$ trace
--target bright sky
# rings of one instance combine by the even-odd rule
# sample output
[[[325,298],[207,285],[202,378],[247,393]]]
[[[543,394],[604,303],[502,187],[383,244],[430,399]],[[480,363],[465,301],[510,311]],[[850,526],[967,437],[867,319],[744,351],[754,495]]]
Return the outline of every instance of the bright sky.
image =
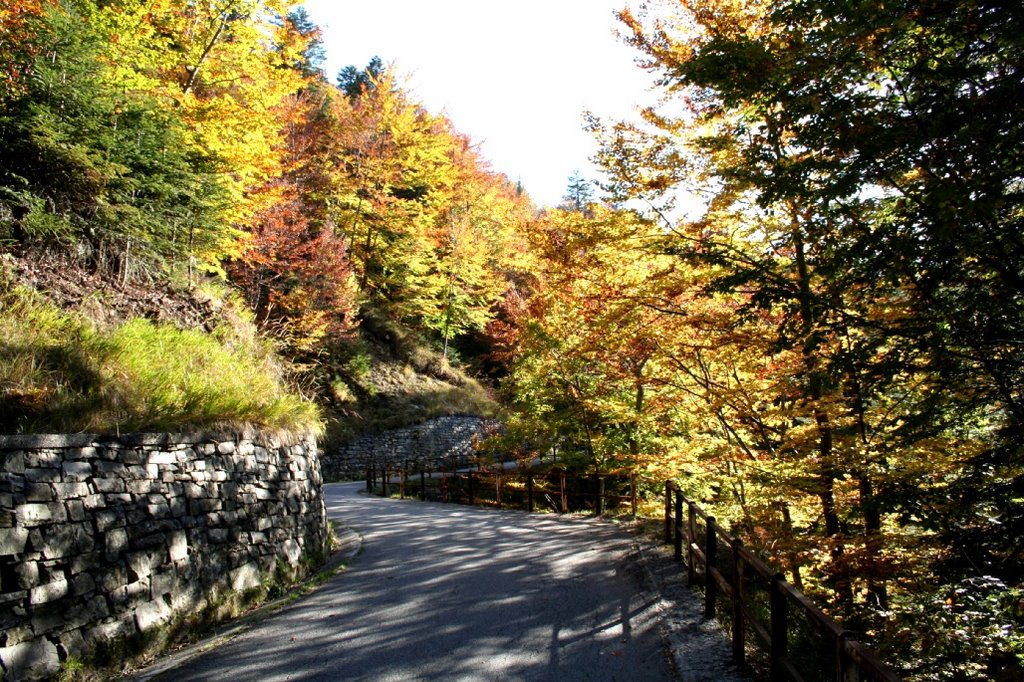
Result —
[[[350,64],[362,68],[376,55],[410,77],[407,85],[413,97],[434,113],[446,113],[458,130],[480,143],[482,153],[495,170],[521,182],[538,205],[557,205],[564,194],[570,175],[577,169],[590,180],[598,175],[589,162],[597,147],[583,127],[583,110],[589,110],[604,118],[630,118],[637,104],[651,100],[647,91],[651,78],[633,63],[638,54],[614,35],[619,25],[612,12],[625,6],[629,0],[308,0],[304,3],[311,19],[323,29],[327,75],[332,81],[340,69]]]

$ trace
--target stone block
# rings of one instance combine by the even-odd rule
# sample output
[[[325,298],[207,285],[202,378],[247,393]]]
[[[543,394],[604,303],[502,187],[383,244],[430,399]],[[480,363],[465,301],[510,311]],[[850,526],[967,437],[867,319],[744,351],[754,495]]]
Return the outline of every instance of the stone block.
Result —
[[[225,441],[218,444],[216,448],[217,453],[223,455],[228,455],[234,453],[236,450],[236,446],[235,442],[231,441]]]
[[[128,535],[126,530],[122,528],[117,528],[109,530],[105,535],[105,550],[108,557],[115,556],[128,548]]]
[[[189,514],[195,516],[207,514],[221,509],[222,504],[220,500],[205,498],[190,500],[188,504],[189,508]]]
[[[159,480],[145,479],[138,479],[127,481],[127,492],[132,495],[145,495],[151,493],[156,493],[161,490],[161,486]]]
[[[66,579],[61,578],[34,588],[29,593],[29,600],[32,605],[36,605],[48,603],[61,598],[68,594],[69,590],[69,584]]]
[[[188,505],[184,498],[175,498],[168,504],[170,516],[177,518],[184,517],[188,512]]]
[[[91,462],[87,461],[64,461],[62,468],[64,482],[83,482],[88,480],[93,474],[93,470]]]
[[[135,621],[131,614],[126,615],[106,622],[101,622],[94,626],[85,630],[84,635],[88,647],[92,649],[100,645],[125,638],[135,634]]]
[[[199,499],[207,496],[205,487],[195,483],[187,482],[183,484],[183,493],[186,498],[193,499]]]
[[[25,470],[25,461],[26,459],[24,451],[14,451],[0,454],[0,462],[2,462],[2,471],[13,474],[24,474]]]
[[[70,448],[65,450],[64,453],[65,459],[71,460],[90,459],[94,459],[99,456],[99,452],[97,448],[92,446],[85,446],[87,447]]]
[[[176,591],[185,587],[185,582],[175,571],[164,571],[150,575],[150,594],[153,599],[159,598],[167,594],[171,594]]]
[[[96,582],[90,573],[85,572],[78,575],[72,580],[72,592],[75,596],[80,597],[88,594],[94,591],[96,587]]]
[[[27,503],[15,506],[15,513],[18,525],[26,527],[34,527],[53,522],[63,522],[66,518],[66,513],[62,504],[52,503]]]
[[[19,590],[15,591],[7,591],[0,593],[0,609],[13,611],[19,608],[28,596],[27,590]]]
[[[176,612],[193,612],[201,610],[207,604],[207,599],[199,585],[195,584],[183,585],[170,594],[171,604],[172,609]]]
[[[93,479],[93,486],[96,492],[101,493],[122,493],[126,492],[125,482],[121,479],[117,477],[106,477],[100,478],[98,477]]]
[[[97,493],[82,498],[82,504],[86,510],[98,509],[108,505],[108,504],[113,505],[117,503],[114,499],[109,500],[102,494]]]
[[[148,577],[152,572],[164,562],[164,555],[162,551],[156,551],[148,550],[146,551],[132,552],[125,557],[126,564],[129,570],[129,575],[136,580]]]
[[[261,581],[258,567],[255,563],[251,562],[242,565],[230,572],[229,577],[229,581],[231,588],[237,591],[242,591],[254,588],[259,586]]]
[[[29,531],[25,528],[0,528],[0,555],[11,555],[20,554],[24,552],[29,535]]]
[[[45,559],[54,559],[79,554],[93,547],[93,539],[85,524],[69,524],[50,528],[44,535],[43,545],[40,549]]]
[[[31,606],[28,613],[32,630],[35,635],[57,633],[67,628],[67,618],[69,611],[69,604],[73,604],[73,600],[65,599],[45,604]]]
[[[111,601],[115,606],[115,610],[119,607],[123,608],[128,605],[135,605],[150,598],[150,583],[148,579],[143,579],[120,586],[110,592],[110,597]]]
[[[123,476],[127,470],[124,462],[118,461],[101,461],[93,462],[93,467],[96,475],[106,478],[114,478]]]
[[[61,470],[56,468],[34,467],[26,467],[24,474],[24,479],[28,482],[35,482],[48,483],[59,482],[61,479]]]
[[[70,565],[70,574],[73,576],[96,568],[100,562],[100,553],[97,551],[91,551],[71,558]]]
[[[16,499],[19,495],[23,500],[26,481],[26,477],[22,475],[5,472],[0,472],[0,492],[13,494]],[[17,499],[14,503],[17,504]]]
[[[71,657],[81,657],[88,653],[87,645],[84,638],[79,629],[74,629],[65,632],[60,635],[57,647],[61,658],[64,659]]]
[[[54,490],[49,483],[34,482],[30,481],[26,483],[24,494],[25,498],[28,502],[49,502],[54,500]]]
[[[261,501],[274,499],[274,494],[269,489],[259,486],[252,486],[250,491],[256,499]]]
[[[138,450],[131,449],[129,450],[122,451],[120,457],[116,458],[127,466],[143,464],[144,458],[144,453]]]
[[[6,671],[5,677],[14,680],[24,680],[45,679],[53,676],[59,671],[60,663],[56,646],[43,637],[31,641],[0,648],[0,661]]]
[[[118,509],[100,511],[95,513],[94,518],[97,531],[104,532],[112,528],[124,526],[126,522],[123,510]]]
[[[158,598],[139,604],[134,611],[134,615],[136,626],[140,632],[145,632],[165,622],[171,617],[172,613],[170,607],[162,598]]]
[[[152,452],[146,459],[147,464],[154,465],[167,465],[176,464],[178,460],[177,455],[173,452]]]
[[[122,565],[114,565],[96,576],[101,590],[106,593],[112,593],[120,586],[124,586],[128,581],[128,577],[127,568]]]
[[[140,549],[151,550],[158,548],[162,550],[166,547],[166,538],[163,532],[157,532],[147,535],[140,536],[132,540],[133,546]]]
[[[85,506],[83,501],[79,499],[73,499],[65,502],[65,507],[68,519],[74,522],[82,522],[86,520],[87,516],[85,510]]]
[[[38,467],[53,468],[60,469],[63,461],[62,454],[54,450],[46,449],[44,450],[36,450],[32,455],[31,459],[33,464]]]
[[[170,505],[164,503],[159,504],[151,504],[146,506],[146,510],[150,517],[157,518],[163,518],[171,515]]]
[[[168,545],[170,560],[174,563],[188,558],[188,541],[186,533],[182,531],[178,531],[171,534],[168,539]]]
[[[16,586],[21,590],[29,590],[38,586],[40,581],[40,572],[38,562],[22,560],[16,563],[13,570]]]
[[[287,561],[294,566],[298,565],[301,559],[302,549],[299,543],[294,539],[289,539],[282,544],[281,549]]]

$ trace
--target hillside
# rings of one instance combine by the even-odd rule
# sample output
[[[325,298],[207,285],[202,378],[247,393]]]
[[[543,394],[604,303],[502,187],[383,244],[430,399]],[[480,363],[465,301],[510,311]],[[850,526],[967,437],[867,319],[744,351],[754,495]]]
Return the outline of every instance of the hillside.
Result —
[[[105,271],[92,271],[68,253],[38,250],[18,255],[12,252],[0,254],[0,313],[6,341],[0,346],[0,428],[4,432],[83,430],[110,432],[130,430],[236,427],[246,423],[276,429],[325,430],[329,443],[345,441],[361,431],[399,426],[454,412],[491,415],[498,408],[483,386],[420,346],[396,326],[367,325],[347,341],[344,360],[328,381],[321,366],[299,366],[272,349],[278,346],[263,334],[224,283],[212,277],[174,283],[159,275],[124,279]],[[233,350],[241,363],[242,378],[200,363],[191,365],[186,350],[177,358],[167,357],[167,374],[148,380],[154,395],[145,396],[128,383],[145,381],[124,367],[114,371],[111,356],[146,350],[142,348],[111,350],[107,347],[127,327],[144,320],[166,340],[183,333],[191,344],[200,337],[216,348]],[[283,400],[294,405],[283,413],[271,403],[244,411],[237,406],[260,380],[261,373]],[[210,406],[187,404],[203,398],[197,387],[187,401],[176,400],[170,393],[186,391],[185,384],[196,379],[193,373],[207,373],[224,382],[228,395],[220,394],[215,386],[206,386]],[[169,355],[183,348],[172,344],[162,350]]]

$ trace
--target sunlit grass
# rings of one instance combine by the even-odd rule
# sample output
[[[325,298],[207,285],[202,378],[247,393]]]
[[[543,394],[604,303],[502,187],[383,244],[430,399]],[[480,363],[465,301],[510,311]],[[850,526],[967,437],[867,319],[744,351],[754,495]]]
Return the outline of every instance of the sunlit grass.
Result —
[[[134,318],[111,330],[99,330],[82,318],[62,312],[32,291],[16,288],[0,293],[0,430],[6,433],[47,432],[72,432],[171,431],[252,426],[282,431],[320,432],[320,419],[317,407],[289,390],[271,348],[254,335],[223,328],[213,335]]]

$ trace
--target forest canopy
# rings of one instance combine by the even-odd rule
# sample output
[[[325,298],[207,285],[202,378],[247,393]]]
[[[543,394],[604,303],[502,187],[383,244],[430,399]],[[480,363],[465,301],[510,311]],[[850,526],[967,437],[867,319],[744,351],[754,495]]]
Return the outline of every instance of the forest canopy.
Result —
[[[328,81],[320,32],[302,8],[279,0],[143,1],[0,0],[0,242],[12,254],[51,249],[120,279],[216,276],[230,285],[322,404],[339,408],[359,386],[361,335],[420,339],[445,359],[490,372],[508,409],[501,448],[524,457],[551,451],[578,471],[637,473],[654,492],[670,478],[781,568],[846,627],[862,634],[910,680],[981,680],[1022,674],[1024,643],[1024,113],[1021,107],[1024,12],[1011,2],[940,0],[653,0],[619,12],[622,33],[657,79],[661,103],[624,122],[588,117],[603,177],[596,185],[575,173],[560,207],[538,211],[516,185],[489,167],[470,138],[413,99],[396,71],[379,59],[345,68]]]

